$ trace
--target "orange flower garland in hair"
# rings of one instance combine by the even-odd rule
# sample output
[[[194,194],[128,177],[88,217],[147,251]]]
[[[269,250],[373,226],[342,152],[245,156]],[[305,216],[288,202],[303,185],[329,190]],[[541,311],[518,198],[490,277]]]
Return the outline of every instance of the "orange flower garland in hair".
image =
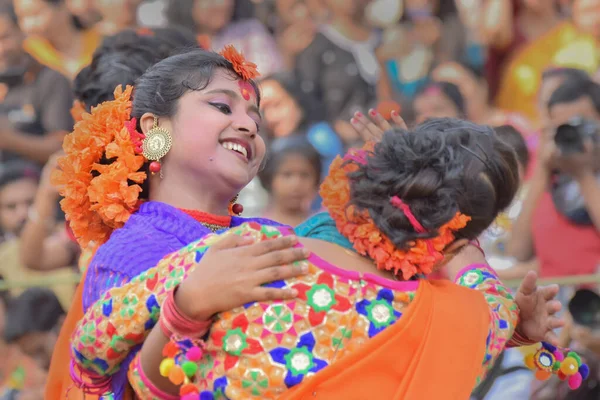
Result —
[[[227,45],[220,54],[232,64],[233,68],[238,75],[244,80],[250,80],[260,76],[257,70],[257,64],[247,61],[242,54],[237,51],[233,45]]]
[[[83,114],[87,112],[86,111],[82,102],[78,100],[74,100],[70,113],[75,123],[79,122],[83,118]]]
[[[320,190],[324,205],[335,222],[338,230],[350,241],[357,252],[374,260],[378,269],[392,271],[396,274],[402,271],[402,279],[407,280],[418,274],[430,274],[436,265],[444,258],[442,251],[455,240],[454,232],[463,228],[471,218],[462,214],[458,213],[447,223],[438,229],[438,236],[430,239],[419,239],[414,241],[409,249],[405,251],[397,248],[379,229],[369,215],[368,211],[358,209],[355,205],[350,205],[350,181],[347,174],[357,171],[359,167],[355,160],[363,158],[365,152],[372,152],[374,143],[367,143],[362,150],[351,149],[343,160],[339,155],[331,165],[329,173],[322,184]]]
[[[52,180],[64,198],[61,203],[72,231],[83,248],[91,242],[98,246],[106,241],[114,229],[122,227],[132,213],[137,209],[139,195],[142,190],[139,185],[146,179],[146,174],[140,171],[145,161],[144,157],[135,153],[135,148],[125,124],[130,119],[132,86],[128,86],[124,91],[120,85],[114,92],[114,100],[105,102],[91,110],[91,114],[83,112],[72,133],[66,136],[63,146],[66,155],[58,160],[59,169],[53,173]],[[107,165],[99,164],[104,157],[113,161]]]

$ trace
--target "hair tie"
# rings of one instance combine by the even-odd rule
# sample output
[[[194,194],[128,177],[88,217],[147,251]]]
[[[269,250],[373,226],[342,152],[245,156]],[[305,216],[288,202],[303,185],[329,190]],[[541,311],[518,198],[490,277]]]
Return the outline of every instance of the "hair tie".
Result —
[[[419,222],[411,211],[409,206],[405,203],[397,196],[393,196],[390,200],[390,203],[395,207],[401,210],[406,216],[414,229],[418,233],[426,233],[427,231]]]

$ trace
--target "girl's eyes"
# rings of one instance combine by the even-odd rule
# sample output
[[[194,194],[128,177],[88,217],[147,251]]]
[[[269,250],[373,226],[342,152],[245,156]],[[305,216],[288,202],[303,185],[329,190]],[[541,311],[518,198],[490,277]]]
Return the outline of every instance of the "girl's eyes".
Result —
[[[209,104],[217,109],[223,113],[223,114],[230,115],[232,114],[232,110],[230,106],[226,104],[222,103],[209,103]],[[260,123],[255,120],[256,125],[257,127],[257,131],[260,131]]]
[[[210,103],[212,106],[216,108],[223,113],[227,115],[229,115],[233,112],[232,111],[229,105],[222,103]]]

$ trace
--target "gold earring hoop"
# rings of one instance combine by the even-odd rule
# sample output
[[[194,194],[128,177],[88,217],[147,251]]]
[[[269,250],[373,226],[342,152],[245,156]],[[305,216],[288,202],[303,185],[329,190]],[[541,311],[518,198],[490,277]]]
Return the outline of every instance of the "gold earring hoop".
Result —
[[[154,115],[154,121],[153,126],[146,134],[142,142],[142,153],[145,158],[150,161],[149,169],[152,175],[161,171],[161,165],[160,160],[170,151],[172,144],[172,137],[170,133],[167,129],[158,126],[158,117]]]

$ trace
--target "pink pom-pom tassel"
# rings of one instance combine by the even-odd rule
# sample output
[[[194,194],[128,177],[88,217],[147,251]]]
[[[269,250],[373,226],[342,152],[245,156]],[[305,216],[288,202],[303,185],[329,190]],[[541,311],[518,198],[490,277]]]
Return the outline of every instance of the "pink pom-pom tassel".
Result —
[[[569,377],[568,384],[571,390],[575,390],[579,388],[581,386],[583,379],[580,373],[577,373]]]

